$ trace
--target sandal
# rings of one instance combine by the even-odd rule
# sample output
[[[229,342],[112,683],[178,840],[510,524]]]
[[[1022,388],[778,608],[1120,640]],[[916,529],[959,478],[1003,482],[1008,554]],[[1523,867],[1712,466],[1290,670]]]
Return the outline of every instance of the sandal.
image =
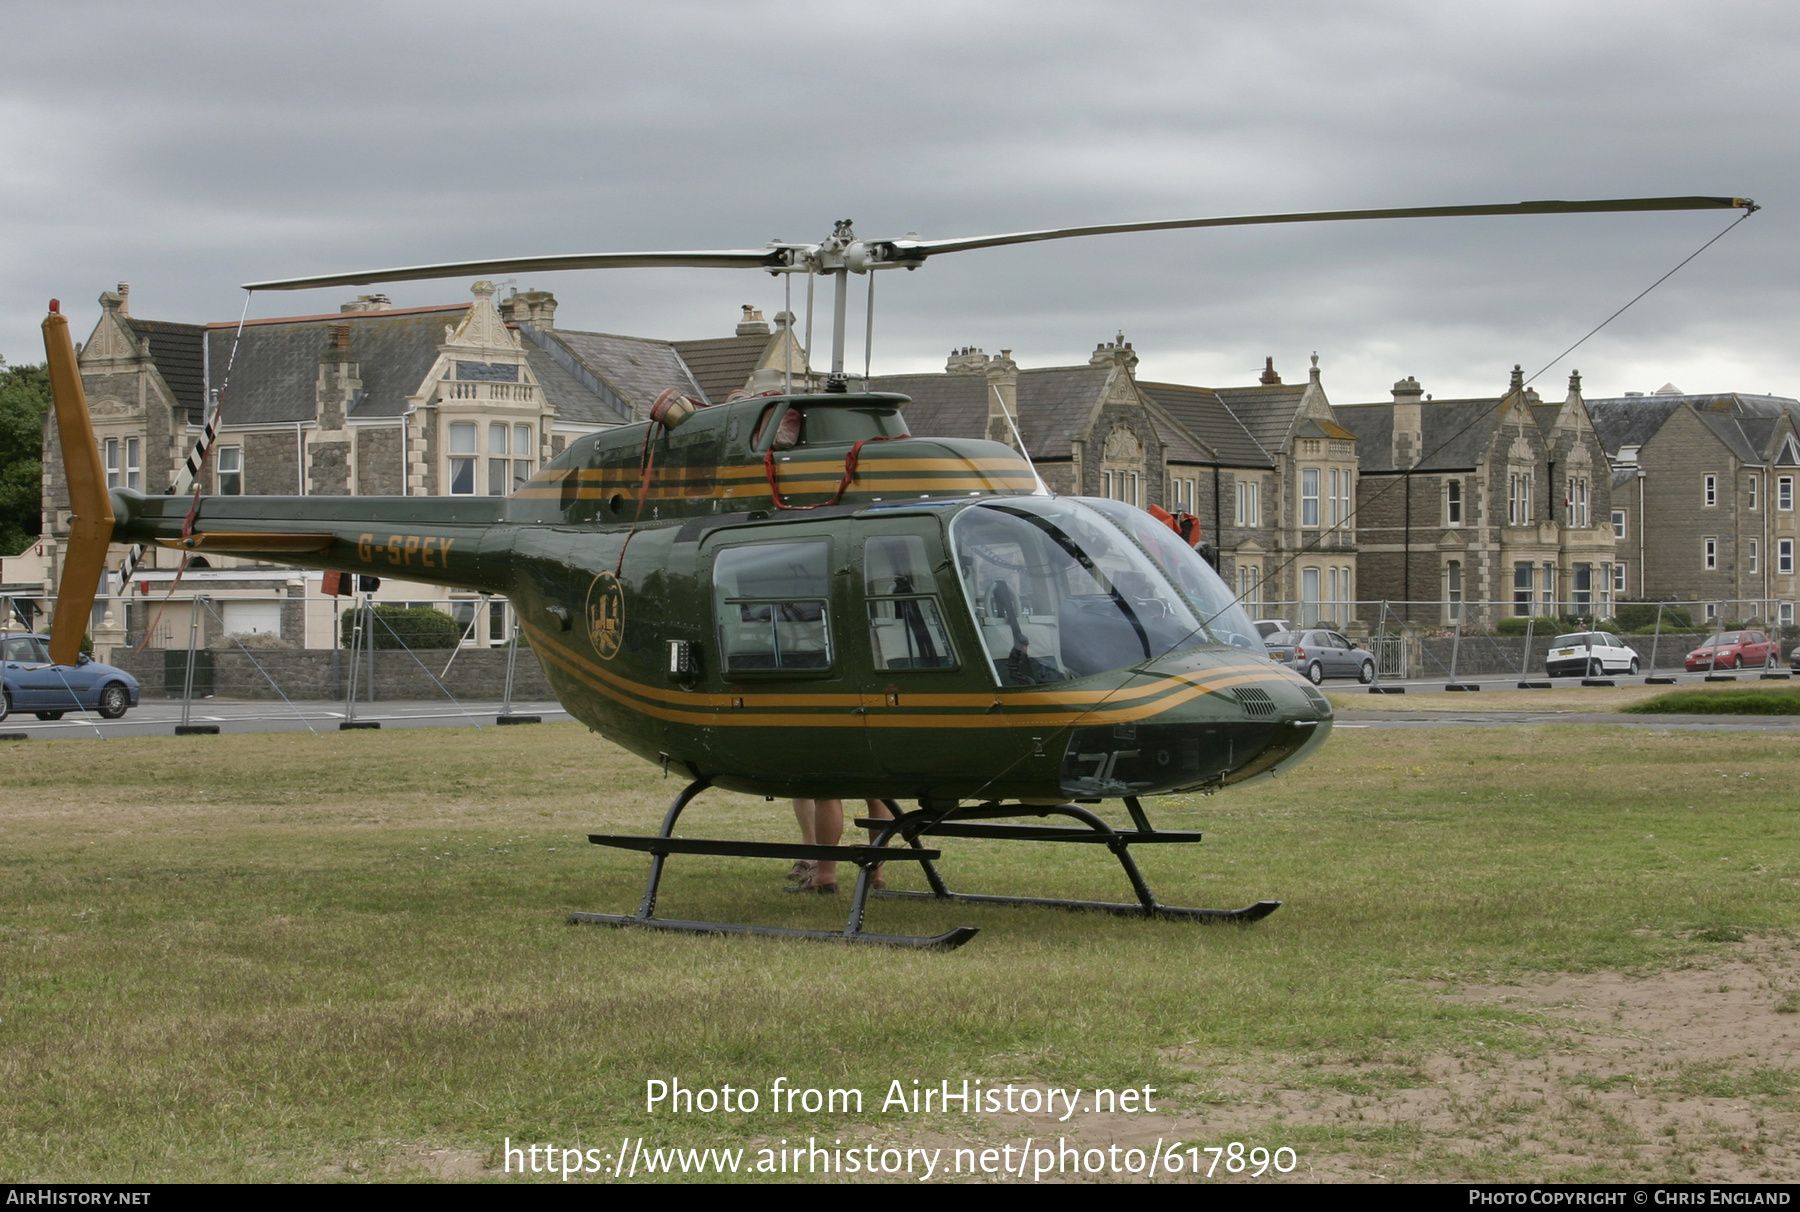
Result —
[[[784,892],[833,895],[840,891],[836,882],[816,882],[816,872],[809,872],[804,879],[783,889]]]
[[[812,860],[798,859],[793,864],[785,878],[788,882],[806,882],[816,867],[816,862]]]

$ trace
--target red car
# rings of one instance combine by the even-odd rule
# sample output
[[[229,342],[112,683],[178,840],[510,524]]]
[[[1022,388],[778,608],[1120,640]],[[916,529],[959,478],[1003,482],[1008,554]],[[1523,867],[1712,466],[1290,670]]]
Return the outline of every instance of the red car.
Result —
[[[1725,670],[1749,667],[1774,667],[1778,660],[1778,644],[1758,630],[1722,632],[1686,655],[1685,667],[1688,672],[1700,672],[1715,669]]]

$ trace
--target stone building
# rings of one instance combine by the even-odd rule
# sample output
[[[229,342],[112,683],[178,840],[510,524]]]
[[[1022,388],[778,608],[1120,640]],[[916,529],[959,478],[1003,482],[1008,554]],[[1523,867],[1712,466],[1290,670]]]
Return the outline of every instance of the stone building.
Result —
[[[1516,365],[1507,392],[1500,397],[1434,401],[1411,376],[1394,384],[1392,401],[1340,406],[1339,414],[1355,433],[1360,475],[1357,530],[1362,542],[1363,598],[1397,603],[1396,612],[1420,622],[1453,622],[1464,616],[1492,622],[1495,614],[1610,616],[1614,597],[1614,540],[1610,522],[1612,474],[1580,391],[1580,373],[1572,374],[1564,400],[1547,403],[1525,384]]]
[[[1740,393],[1686,394],[1667,384],[1657,392],[1588,401],[1588,406],[1612,467],[1613,493],[1610,523],[1616,541],[1615,584],[1619,596],[1633,599],[1702,602],[1704,620],[1728,622],[1752,619],[1785,626],[1794,623],[1797,545],[1796,481],[1800,479],[1800,400]]]
[[[739,389],[780,387],[792,367],[805,387],[808,366],[784,312],[772,327],[748,305],[730,338],[675,342],[556,329],[554,295],[532,290],[496,300],[492,283],[475,282],[471,302],[394,309],[384,295],[363,295],[334,313],[193,325],[132,318],[127,284],[100,296],[101,317],[77,357],[110,484],[152,493],[170,491],[212,407],[219,410],[220,432],[203,473],[203,491],[222,495],[506,495],[575,437],[641,418],[667,387],[712,403]],[[225,631],[272,631],[293,643],[330,644],[332,603],[319,601],[319,576],[217,556],[190,561],[184,584],[220,596],[224,622],[201,613],[202,642]],[[190,615],[186,602],[151,609],[145,589],[164,595],[181,559],[159,548],[147,551],[132,612],[115,609],[116,573],[109,573],[93,622],[99,645],[137,639],[150,628],[152,644],[186,643]],[[45,420],[44,531],[56,580],[69,523],[67,488],[57,435]],[[394,581],[381,590],[387,601],[437,602],[447,590]],[[483,643],[507,634],[502,616],[491,627],[470,629]],[[126,548],[115,544],[107,565],[117,570]],[[452,610],[472,623],[473,598]]]
[[[875,377],[868,386],[913,397],[905,415],[913,433],[986,438],[1016,446],[1010,413],[1031,459],[1050,491],[1115,499],[1146,509],[1153,505],[1195,513],[1218,553],[1221,573],[1256,614],[1277,603],[1289,603],[1309,621],[1345,621],[1355,594],[1357,554],[1350,514],[1355,491],[1354,436],[1338,422],[1322,386],[1316,362],[1304,385],[1284,385],[1270,362],[1256,386],[1216,389],[1136,380],[1137,353],[1122,336],[1097,345],[1086,365],[1021,369],[1005,349],[995,358],[971,346],[952,351],[943,373]]]

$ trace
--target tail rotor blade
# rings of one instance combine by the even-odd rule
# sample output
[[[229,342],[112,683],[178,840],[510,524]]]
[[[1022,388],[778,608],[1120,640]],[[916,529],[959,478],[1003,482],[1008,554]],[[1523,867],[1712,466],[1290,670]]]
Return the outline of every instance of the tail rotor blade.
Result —
[[[116,520],[66,318],[60,314],[54,299],[43,328],[54,411],[69,491],[72,519],[60,580],[50,646],[52,661],[62,665],[76,665],[102,574]]]

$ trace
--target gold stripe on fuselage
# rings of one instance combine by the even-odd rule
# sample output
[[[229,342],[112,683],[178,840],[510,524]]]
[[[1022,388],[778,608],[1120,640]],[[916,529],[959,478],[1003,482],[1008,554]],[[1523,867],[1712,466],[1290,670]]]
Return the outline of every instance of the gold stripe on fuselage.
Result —
[[[709,694],[680,692],[645,685],[598,667],[537,627],[525,624],[535,649],[594,690],[634,710],[664,721],[725,726],[870,727],[945,727],[1018,728],[1086,722],[1096,724],[1138,722],[1198,697],[1242,684],[1289,682],[1293,676],[1258,663],[1233,664],[1200,674],[1168,675],[1148,684],[1111,690],[999,692],[958,695],[903,695],[907,707],[962,707],[966,713],[944,714],[851,714],[859,706],[882,707],[885,696],[854,694]],[[1038,710],[1026,714],[998,715],[989,711],[996,703],[1002,708],[1091,706],[1077,711]]]

